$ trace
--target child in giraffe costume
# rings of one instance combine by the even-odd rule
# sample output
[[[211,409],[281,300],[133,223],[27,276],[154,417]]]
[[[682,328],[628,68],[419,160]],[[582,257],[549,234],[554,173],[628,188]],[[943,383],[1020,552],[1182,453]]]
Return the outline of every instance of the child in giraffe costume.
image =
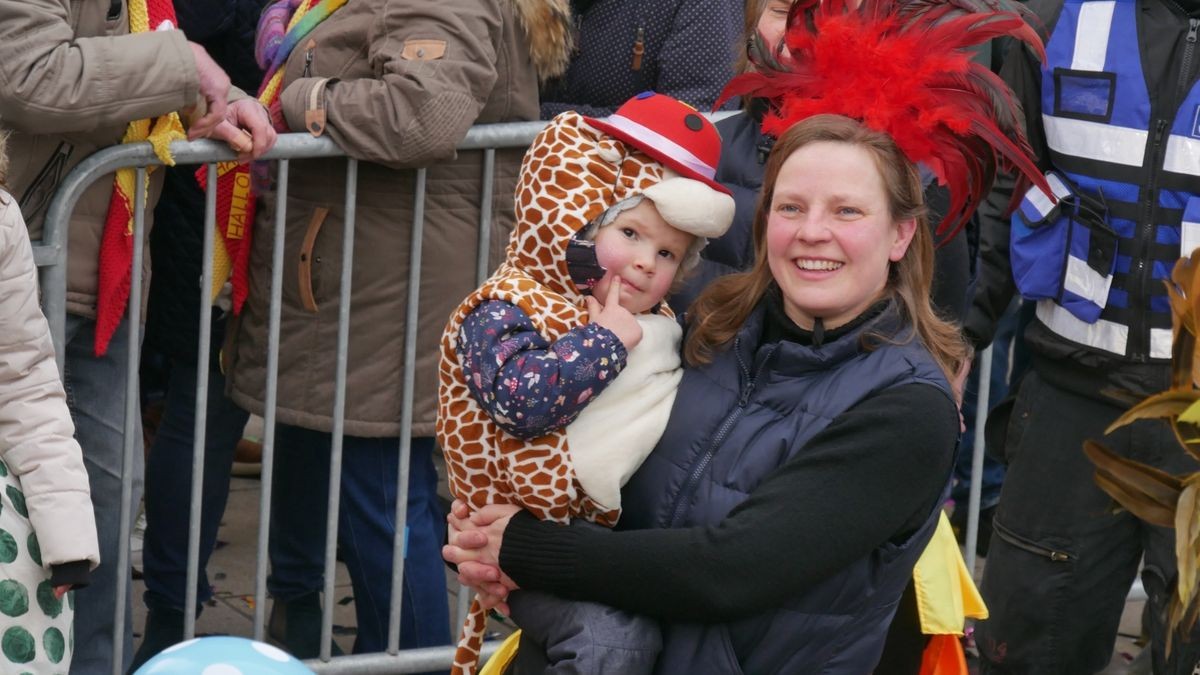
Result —
[[[566,524],[575,519],[612,527],[620,514],[620,489],[656,444],[666,424],[681,375],[679,353],[681,330],[663,299],[682,273],[694,265],[706,239],[722,235],[732,220],[734,204],[726,189],[712,180],[721,144],[716,129],[693,109],[669,97],[648,92],[628,101],[611,117],[599,121],[568,112],[558,116],[537,137],[524,158],[516,194],[516,222],[504,264],[452,314],[442,340],[437,436],[446,458],[451,493],[474,509],[493,503],[518,503],[540,518]],[[515,593],[512,613],[527,635],[545,645],[552,664],[576,672],[650,672],[661,640],[655,623],[596,605],[566,602],[542,595]],[[467,619],[452,672],[471,673],[476,667],[486,616],[476,600]],[[586,623],[588,632],[571,631]]]

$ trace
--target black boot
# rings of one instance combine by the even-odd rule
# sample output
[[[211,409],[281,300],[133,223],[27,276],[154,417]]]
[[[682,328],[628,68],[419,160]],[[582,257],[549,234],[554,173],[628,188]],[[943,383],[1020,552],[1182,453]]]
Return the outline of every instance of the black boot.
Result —
[[[284,649],[300,660],[316,658],[320,655],[320,647],[322,612],[320,592],[314,591],[288,601],[274,599],[268,625],[268,636],[283,645]],[[336,657],[344,653],[335,642],[331,643],[331,654]]]
[[[182,611],[168,607],[152,605],[148,605],[148,612],[142,641],[133,658],[130,668],[130,672],[135,671],[146,662],[168,647],[183,641],[184,629],[184,615]]]

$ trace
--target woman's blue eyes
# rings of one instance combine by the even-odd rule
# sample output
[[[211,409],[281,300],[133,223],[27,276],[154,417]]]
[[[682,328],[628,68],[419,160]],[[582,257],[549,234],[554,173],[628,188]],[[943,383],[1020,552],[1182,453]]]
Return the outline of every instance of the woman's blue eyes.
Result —
[[[856,207],[839,207],[835,209],[835,213],[840,216],[855,216],[862,215],[863,211]],[[798,205],[792,204],[784,204],[779,206],[777,210],[783,213],[790,214],[795,214],[803,211]]]

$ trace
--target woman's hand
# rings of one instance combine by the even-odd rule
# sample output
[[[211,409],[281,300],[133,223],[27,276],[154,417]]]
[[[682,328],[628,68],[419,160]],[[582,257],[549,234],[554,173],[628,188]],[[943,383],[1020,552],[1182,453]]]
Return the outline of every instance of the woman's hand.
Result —
[[[57,600],[61,600],[65,595],[71,588],[71,584],[63,584],[53,588],[54,595]]]
[[[482,606],[486,609],[494,608],[507,615],[509,610],[506,601],[509,591],[517,589],[517,585],[500,570],[498,561],[504,530],[512,516],[521,511],[520,507],[509,505],[489,505],[471,515],[466,504],[456,499],[447,518],[449,533],[448,544],[442,548],[444,559],[458,566],[458,580],[465,586],[473,588],[479,596]]]

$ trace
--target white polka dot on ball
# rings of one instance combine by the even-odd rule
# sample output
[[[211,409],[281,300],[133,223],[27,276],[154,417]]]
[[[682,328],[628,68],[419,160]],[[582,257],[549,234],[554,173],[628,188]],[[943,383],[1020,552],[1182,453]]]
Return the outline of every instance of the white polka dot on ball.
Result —
[[[197,642],[198,642],[199,638],[193,638],[193,639],[182,642],[171,646],[163,650],[161,653],[170,653],[187,647]]]
[[[240,669],[234,666],[227,664],[215,664],[206,667],[201,673],[201,675],[244,675]]]
[[[286,652],[271,645],[258,642],[253,642],[251,646],[259,653],[273,660],[281,662],[288,662],[291,658]]]

